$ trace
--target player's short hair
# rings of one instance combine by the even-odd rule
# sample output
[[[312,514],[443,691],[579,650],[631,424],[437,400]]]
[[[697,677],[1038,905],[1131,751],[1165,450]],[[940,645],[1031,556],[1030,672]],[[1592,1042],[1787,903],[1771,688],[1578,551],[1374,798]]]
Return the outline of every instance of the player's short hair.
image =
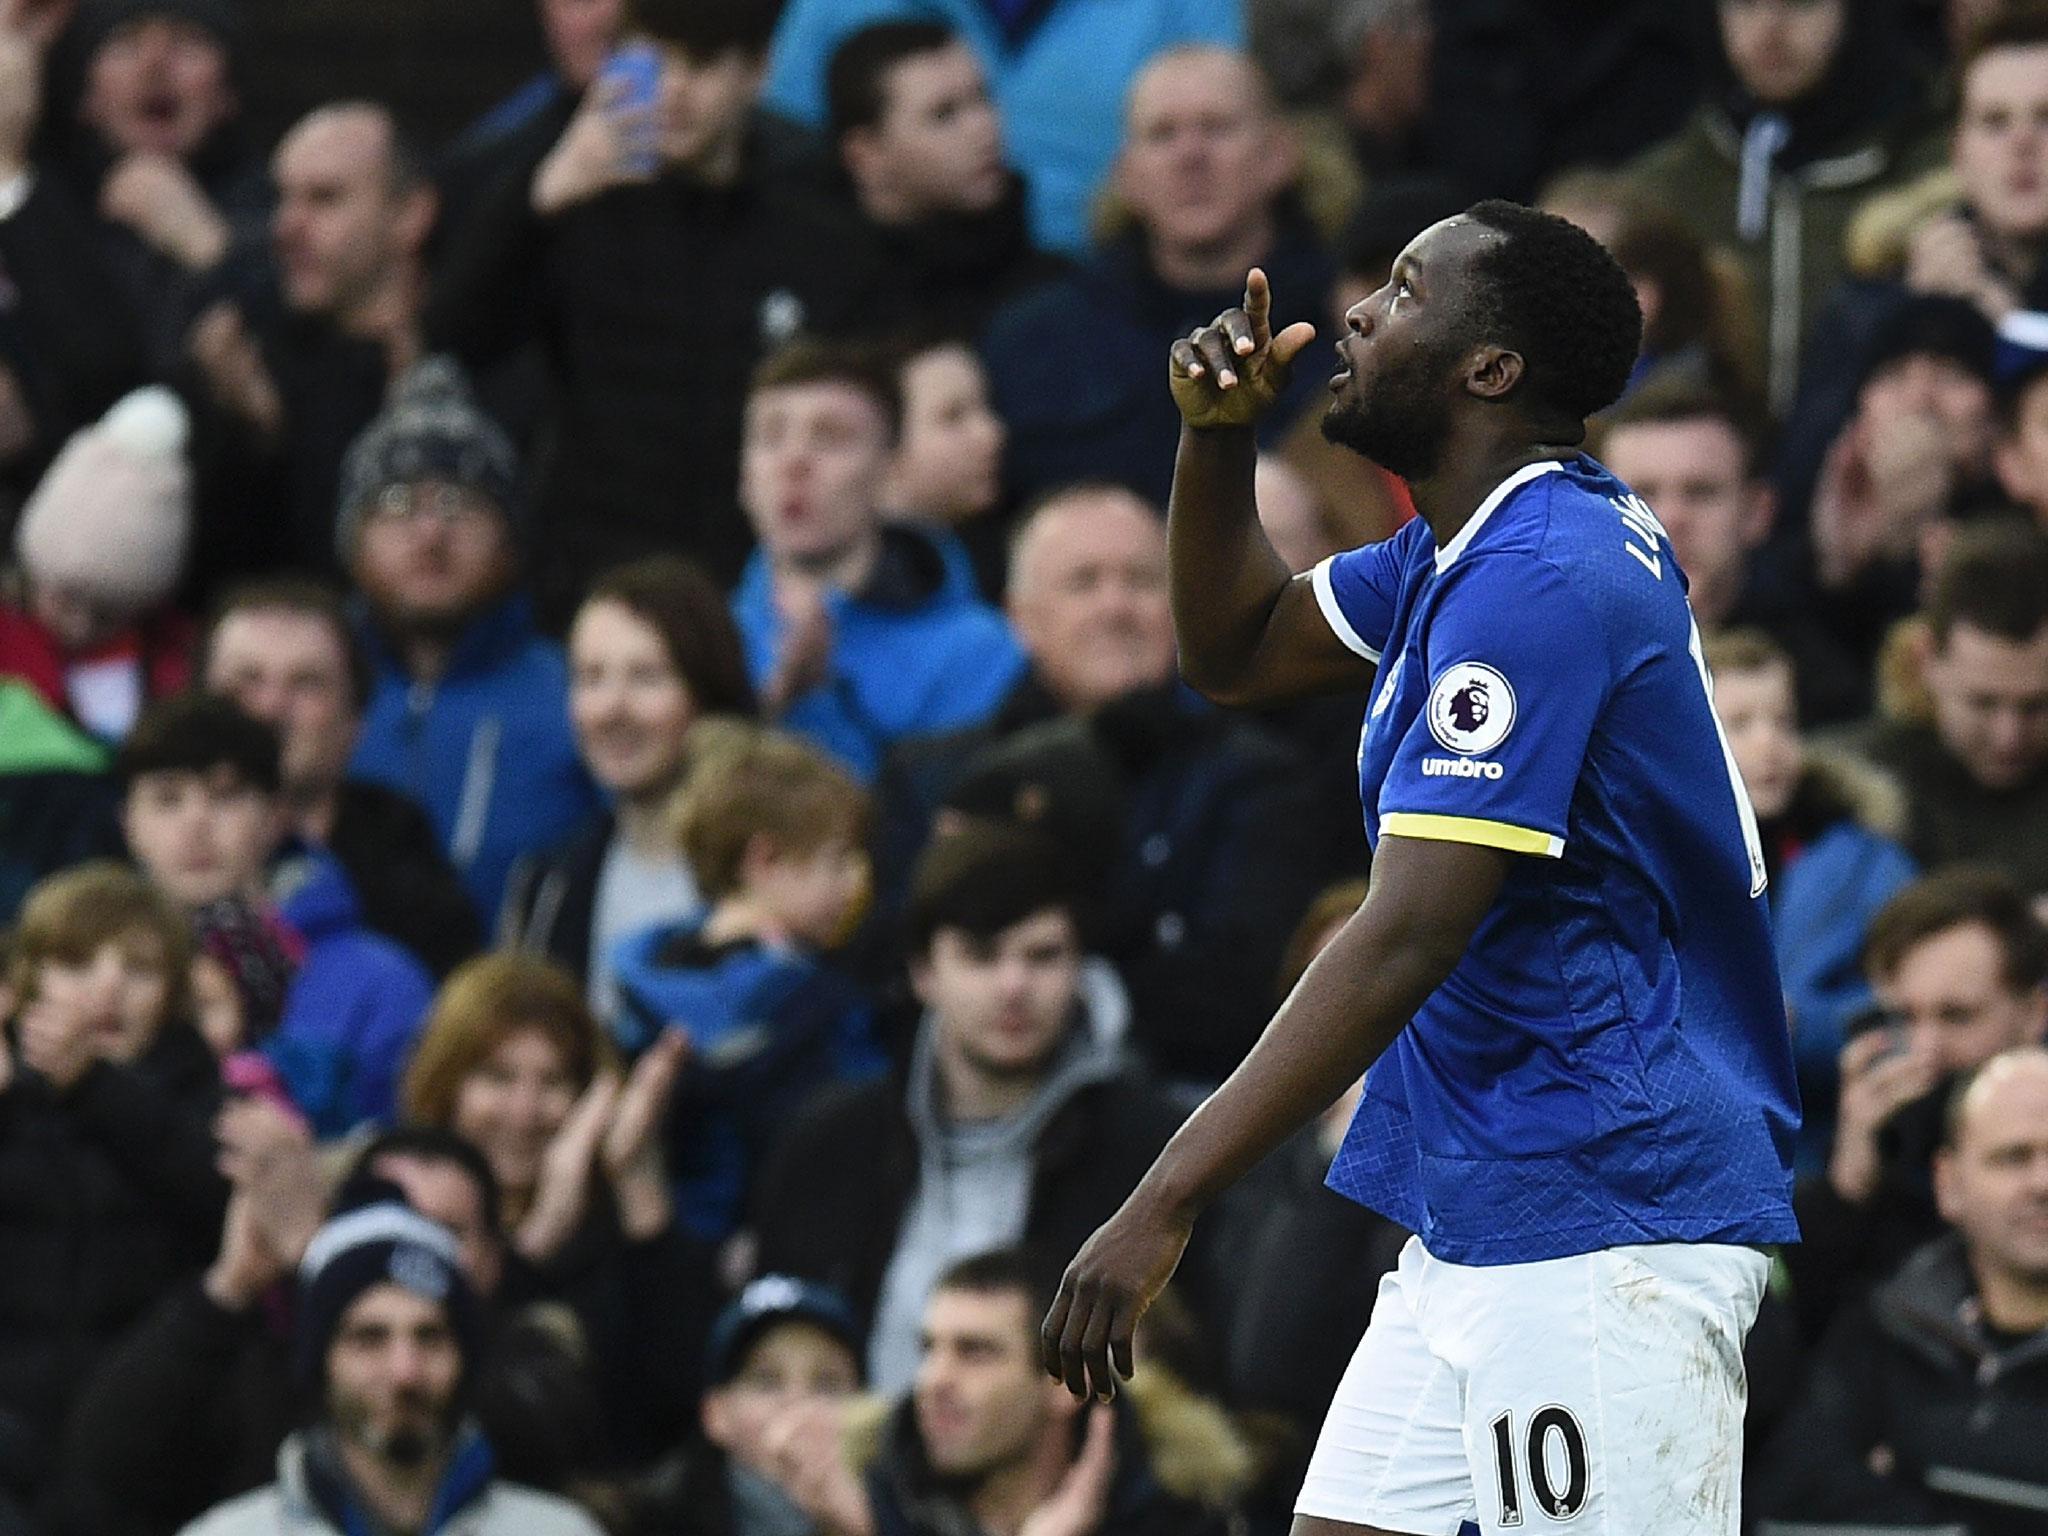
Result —
[[[486,1155],[471,1140],[441,1125],[409,1124],[386,1130],[367,1143],[355,1157],[341,1183],[342,1188],[364,1177],[373,1177],[376,1163],[386,1157],[397,1157],[458,1169],[477,1188],[484,1227],[495,1239],[503,1239],[502,1191]]]
[[[1956,78],[1966,86],[1969,73],[1981,59],[1989,54],[2006,49],[2048,46],[2048,5],[2035,0],[2009,0],[1985,13],[1966,33],[1957,53]]]
[[[1559,216],[1496,198],[1472,206],[1466,216],[1504,237],[1479,254],[1474,267],[1478,324],[1484,336],[1521,354],[1526,368],[1522,384],[1535,415],[1557,418],[1554,425],[1568,441],[1578,441],[1586,419],[1619,399],[1640,352],[1643,319],[1632,281],[1614,257],[1586,231]]]
[[[1708,635],[1703,642],[1703,652],[1712,676],[1747,675],[1775,668],[1782,668],[1796,677],[1796,667],[1789,653],[1764,630],[1752,627],[1742,627]]]
[[[705,721],[692,731],[689,769],[670,813],[670,828],[704,894],[715,901],[741,889],[747,847],[759,835],[783,853],[799,856],[819,850],[837,838],[858,846],[865,839],[869,813],[869,796],[845,769],[811,745],[792,735],[726,718]]]
[[[880,347],[798,336],[770,353],[756,368],[749,383],[749,397],[769,390],[821,383],[844,384],[868,396],[884,414],[890,443],[900,440],[904,401],[897,367]]]
[[[940,930],[958,930],[978,941],[990,941],[1009,928],[1047,911],[1063,911],[1080,929],[1082,898],[1070,856],[1056,840],[1035,829],[978,820],[965,827],[934,839],[914,867],[905,924],[908,953],[925,958]]]
[[[850,132],[878,127],[888,110],[888,77],[903,62],[944,50],[960,40],[957,31],[938,21],[914,19],[881,22],[864,27],[849,35],[834,52],[827,67],[825,87],[828,132],[832,144],[839,145]]]
[[[2012,643],[2027,643],[2048,624],[2048,536],[2022,517],[2000,517],[1959,529],[1936,575],[1926,614],[1935,646],[1945,648],[1954,629],[1960,624]]]
[[[758,58],[766,54],[786,0],[629,0],[628,15],[629,27],[698,59],[711,60],[735,52]]]
[[[1044,1254],[1032,1247],[1020,1246],[989,1251],[956,1261],[942,1272],[932,1287],[933,1296],[947,1291],[986,1295],[1014,1295],[1021,1299],[1034,1326],[1049,1311],[1059,1288],[1060,1272]]]
[[[619,605],[654,630],[699,714],[751,717],[756,713],[756,699],[746,668],[743,645],[723,594],[709,575],[687,557],[658,554],[615,567],[600,575],[583,599],[582,608],[601,601]]]
[[[273,727],[249,714],[231,699],[212,693],[190,692],[149,705],[115,755],[114,772],[124,795],[141,775],[163,772],[209,773],[222,765],[231,769],[243,784],[267,796],[277,796],[282,783],[279,735]]]
[[[344,596],[332,586],[310,577],[279,576],[250,579],[232,586],[213,607],[194,672],[203,679],[209,669],[214,643],[224,621],[238,614],[263,612],[284,613],[318,622],[330,631],[344,660],[352,702],[359,712],[367,706],[374,684],[372,664],[349,615]]]
[[[1898,892],[1876,913],[1865,936],[1864,961],[1868,974],[1882,978],[1894,974],[1910,952],[1926,942],[1963,926],[1982,926],[1993,935],[2000,952],[2000,982],[2009,992],[2024,993],[2048,984],[2048,931],[2034,915],[2024,891],[2001,870],[1963,865],[1921,878]]]
[[[1762,447],[1748,417],[1732,398],[1707,384],[1672,376],[1651,381],[1627,396],[1612,410],[1601,416],[1596,437],[1603,452],[1617,434],[1634,426],[1672,425],[1708,419],[1722,425],[1734,436],[1742,455],[1742,472],[1746,478],[1754,476]]]

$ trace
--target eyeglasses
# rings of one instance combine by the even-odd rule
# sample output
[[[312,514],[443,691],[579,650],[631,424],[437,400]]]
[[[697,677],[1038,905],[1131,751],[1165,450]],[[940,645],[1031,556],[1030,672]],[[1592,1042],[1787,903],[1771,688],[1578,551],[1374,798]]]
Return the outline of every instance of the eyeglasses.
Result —
[[[451,485],[414,483],[388,486],[371,501],[366,515],[373,521],[392,526],[410,526],[428,518],[451,530],[476,530],[492,520],[498,513],[488,498],[470,488]]]

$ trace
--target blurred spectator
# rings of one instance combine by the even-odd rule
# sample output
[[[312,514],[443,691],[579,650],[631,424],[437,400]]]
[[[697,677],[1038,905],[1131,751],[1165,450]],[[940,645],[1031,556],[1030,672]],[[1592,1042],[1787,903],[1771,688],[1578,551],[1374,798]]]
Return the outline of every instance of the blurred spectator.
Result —
[[[146,702],[176,692],[189,681],[194,634],[191,620],[170,605],[185,559],[191,527],[191,478],[184,456],[188,416],[175,395],[159,386],[126,395],[99,425],[72,436],[25,506],[14,537],[25,586],[21,604],[0,603],[0,675],[19,677],[93,736],[111,744],[127,734]]]
[[[1255,497],[1261,526],[1283,561],[1296,573],[1307,571],[1331,555],[1349,547],[1315,486],[1285,460],[1273,455],[1261,455],[1255,470]]]
[[[279,1447],[302,1420],[302,1393],[294,1372],[291,1327],[294,1274],[322,1220],[333,1181],[297,1129],[266,1105],[240,1103],[217,1121],[223,1165],[234,1185],[217,1256],[199,1279],[170,1289],[147,1316],[105,1354],[67,1427],[60,1491],[51,1516],[63,1536],[174,1531],[216,1502],[259,1488],[275,1474]],[[382,1135],[364,1147],[341,1182],[347,1200],[375,1180],[397,1187],[409,1206],[453,1236],[459,1263],[478,1300],[493,1303],[491,1335],[469,1395],[505,1476],[555,1489],[601,1454],[592,1383],[580,1340],[565,1340],[560,1320],[511,1311],[517,1300],[491,1167],[471,1144],[448,1132],[414,1127]]]
[[[1073,487],[1044,501],[1018,526],[1007,605],[1033,664],[987,727],[911,744],[892,765],[882,855],[891,892],[941,804],[1007,820],[1036,821],[1062,839],[1100,888],[1104,910],[1097,942],[1132,988],[1138,1043],[1160,1074],[1189,1082],[1214,1083],[1233,1068],[1266,1020],[1270,980],[1287,934],[1357,824],[1354,769],[1341,791],[1314,776],[1293,748],[1253,722],[1208,708],[1179,684],[1166,579],[1166,534],[1160,514],[1126,489],[1098,484]]]
[[[674,1441],[696,1380],[697,1351],[712,1307],[708,1257],[679,1227],[662,1149],[663,1123],[687,1054],[678,1039],[651,1048],[629,1074],[621,1074],[574,981],[545,960],[496,953],[466,963],[442,989],[406,1072],[402,1101],[408,1121],[453,1132],[481,1150],[491,1165],[509,1250],[507,1299],[558,1301],[572,1311],[604,1405],[611,1458],[630,1459],[653,1454]]]
[[[1274,1529],[1284,1529],[1319,1429],[1356,1341],[1369,1321],[1380,1277],[1392,1270],[1408,1234],[1385,1218],[1330,1190],[1324,1180],[1362,1094],[1362,1081],[1245,1177],[1220,1201],[1211,1252],[1218,1268],[1204,1292],[1217,1298],[1216,1334],[1224,1348],[1223,1393],[1248,1427],[1262,1429],[1266,1455],[1253,1513]],[[1283,1000],[1316,956],[1365,899],[1366,881],[1356,879],[1331,886],[1315,898],[1290,940],[1278,977]],[[1344,1276],[1342,1283],[1305,1295],[1296,1282],[1305,1271]]]
[[[844,1418],[862,1383],[859,1327],[846,1300],[833,1290],[778,1274],[755,1279],[721,1314],[712,1330],[706,1362],[706,1386],[699,1412],[701,1433],[648,1476],[630,1529],[634,1536],[848,1536],[866,1529],[865,1497],[848,1461]],[[842,1519],[817,1519],[834,1498],[846,1513]]]
[[[1434,29],[1424,137],[1434,170],[1481,194],[1527,198],[1550,177],[1573,165],[1611,166],[1679,128],[1700,93],[1700,40],[1694,36],[1697,7],[1660,0],[1581,0],[1571,5],[1529,5],[1520,0],[1460,0],[1431,6]]]
[[[990,403],[990,380],[979,355],[967,341],[937,334],[903,343],[896,366],[903,416],[899,440],[883,493],[884,518],[918,525],[956,537],[981,594],[993,598],[1002,592],[1006,578],[1008,532],[1002,466],[1008,430]]]
[[[955,1259],[1019,1240],[1062,1253],[1106,1219],[1180,1121],[1181,1111],[1137,1076],[1124,1050],[1122,999],[1084,985],[1078,897],[1059,850],[1039,836],[1010,829],[973,827],[937,841],[919,867],[907,925],[911,980],[924,1011],[908,1075],[828,1090],[807,1106],[785,1133],[755,1189],[761,1267],[836,1284],[872,1322],[868,1361],[872,1383],[885,1392],[907,1384],[915,1370],[925,1298],[937,1276]]]
[[[666,1132],[684,1227],[701,1240],[720,1241],[732,1235],[745,1213],[749,1188],[774,1135],[817,1089],[878,1076],[886,1065],[874,1038],[872,1007],[856,986],[820,958],[850,932],[867,897],[867,796],[837,764],[795,738],[732,722],[704,727],[671,826],[710,906],[693,919],[663,922],[627,935],[613,955],[620,1005],[610,1021],[614,1038],[633,1056],[678,1038],[689,1063]]]
[[[2048,320],[2033,312],[2015,311],[2000,324],[1997,437],[1993,450],[1993,466],[2001,490],[2016,507],[2026,512],[2048,533]]]
[[[53,104],[76,113],[63,170],[81,204],[97,208],[101,249],[141,323],[145,354],[154,372],[171,367],[207,281],[232,253],[260,248],[270,212],[270,186],[242,117],[240,22],[228,0],[85,0],[61,49],[79,62],[78,100]]]
[[[106,775],[107,755],[102,747],[79,732],[23,683],[0,679],[0,926],[9,923],[30,888],[42,878],[94,857],[117,857],[121,851],[118,828],[117,793]]]
[[[595,809],[596,792],[578,758],[567,711],[568,675],[561,647],[535,633],[528,600],[514,590],[521,555],[535,549],[517,489],[515,454],[501,430],[470,401],[458,369],[437,357],[409,372],[389,407],[350,448],[336,542],[369,608],[365,634],[375,678],[352,765],[354,775],[405,793],[425,808],[480,914],[500,911],[506,877],[517,859],[558,842]]]
[[[860,213],[878,233],[885,260],[903,287],[905,305],[922,323],[972,333],[1005,298],[1066,270],[1066,263],[1036,250],[1026,220],[1026,187],[1005,161],[1000,126],[980,63],[959,33],[936,21],[905,21],[873,25],[851,35],[833,53],[827,76],[828,127],[836,157]]]
[[[1763,1508],[1772,1514],[1830,1522],[1955,1523],[1975,1536],[2017,1536],[2037,1530],[2048,1489],[2041,1453],[2048,1436],[2048,1170],[2048,1054],[2036,1047],[1999,1055],[1977,1072],[1950,1107],[1933,1175],[1946,1234],[1916,1253],[1894,1278],[1838,1323],[1816,1367],[1805,1397],[1764,1467]]]
[[[1026,499],[1078,479],[1114,479],[1163,505],[1170,486],[1177,424],[1170,397],[1158,387],[1161,360],[1172,342],[1242,301],[1246,272],[1262,265],[1273,285],[1276,326],[1314,315],[1331,281],[1330,262],[1292,191],[1298,165],[1297,147],[1259,71],[1247,56],[1217,47],[1183,47],[1149,62],[1133,83],[1113,184],[1118,211],[1129,220],[1083,269],[1006,305],[993,319],[983,342],[999,413],[1011,429],[1007,473],[1012,491]],[[1328,342],[1297,359],[1291,384],[1262,428],[1262,442],[1273,444],[1322,396],[1331,368]]]
[[[339,1134],[363,1120],[389,1121],[395,1108],[398,1077],[432,991],[431,979],[416,958],[364,926],[353,889],[338,862],[318,852],[297,853],[272,867],[284,834],[277,735],[227,699],[188,694],[152,707],[122,748],[115,765],[123,790],[122,825],[130,850],[153,884],[191,917],[208,953],[238,982],[240,1012],[229,1029],[208,1036],[218,1054],[261,1048],[284,1075],[295,1100],[324,1134]]]
[[[1707,100],[1683,131],[1634,160],[1629,172],[1645,190],[1694,224],[1703,240],[1732,248],[1741,258],[1766,324],[1768,402],[1779,415],[1791,407],[1805,335],[1844,271],[1843,245],[1851,214],[1863,199],[1939,162],[1940,144],[1921,110],[1924,88],[1888,6],[1853,4],[1848,0],[1716,0],[1719,48],[1711,50]]]
[[[305,116],[281,141],[271,163],[277,190],[269,263],[245,274],[231,297],[201,314],[189,338],[197,396],[210,407],[200,418],[205,516],[200,535],[205,577],[264,572],[284,566],[330,574],[343,570],[335,538],[344,455],[381,408],[393,384],[420,357],[419,314],[425,287],[424,251],[436,219],[436,200],[419,158],[385,107],[357,101],[323,107]]]
[[[876,1530],[894,1536],[943,1536],[962,1530],[1047,1530],[1081,1536],[1218,1536],[1234,1528],[1236,1476],[1246,1457],[1226,1419],[1170,1381],[1157,1361],[1150,1370],[1171,1401],[1154,1396],[1151,1414],[1128,1393],[1116,1404],[1086,1404],[1043,1374],[1037,1332],[1055,1289],[1039,1260],[1018,1252],[996,1250],[949,1264],[920,1310],[920,1357],[909,1397],[893,1414],[866,1479]]]
[[[548,60],[546,67],[497,104],[459,136],[441,158],[438,174],[450,227],[458,227],[475,198],[489,191],[499,176],[529,174],[559,138],[620,40],[627,18],[626,0],[537,0],[536,11]]]
[[[357,892],[365,924],[411,951],[439,978],[482,945],[477,916],[465,889],[440,849],[432,825],[415,802],[382,785],[346,776],[372,689],[369,665],[342,600],[332,589],[309,579],[282,577],[252,581],[232,589],[217,607],[200,656],[199,674],[208,690],[230,697],[251,715],[277,729],[280,739],[281,794],[293,838],[334,855]]]
[[[314,1234],[301,1265],[294,1348],[298,1374],[316,1408],[309,1427],[288,1437],[278,1455],[278,1482],[215,1509],[185,1528],[196,1536],[270,1536],[290,1522],[324,1534],[371,1529],[428,1530],[454,1519],[482,1536],[598,1536],[596,1524],[566,1501],[497,1478],[490,1446],[465,1410],[464,1390],[479,1364],[485,1324],[449,1232],[396,1200],[346,1210]]]
[[[1759,626],[1786,648],[1795,665],[1801,717],[1811,724],[1831,724],[1863,716],[1870,706],[1872,683],[1868,662],[1820,621],[1806,603],[1773,582],[1759,556],[1776,518],[1776,496],[1761,474],[1754,431],[1728,398],[1675,377],[1649,382],[1600,421],[1594,450],[1601,461],[1650,504],[1665,529],[1688,584],[1688,600],[1704,634],[1740,626]]]
[[[1143,66],[1161,52],[1185,44],[1243,45],[1244,24],[1240,0],[1128,0],[1109,14],[1083,0],[1046,0],[1029,7],[996,7],[979,0],[791,0],[775,36],[766,91],[768,104],[806,123],[823,124],[827,115],[827,63],[845,38],[871,23],[909,19],[938,19],[959,33],[979,56],[1002,116],[1008,148],[1029,189],[1031,225],[1038,244],[1050,250],[1078,254],[1089,244],[1089,204],[1115,157],[1125,97]]]
[[[0,291],[6,298],[0,306],[0,518],[7,513],[71,433],[88,425],[147,377],[141,322],[105,261],[97,224],[63,181],[33,159],[35,130],[44,107],[43,52],[50,40],[36,19],[61,25],[69,8],[58,5],[12,11],[0,24]]]
[[[1760,630],[1734,630],[1707,637],[1704,654],[1714,681],[1713,704],[1756,815],[1767,861],[1771,915],[1799,1071],[1803,1112],[1798,1155],[1799,1172],[1815,1172],[1825,1163],[1833,1138],[1838,1059],[1850,1024],[1873,1004],[1873,992],[1861,966],[1865,933],[1873,917],[1918,871],[1897,841],[1904,823],[1903,799],[1889,781],[1848,760],[1813,752],[1801,736],[1793,659]]]
[[[1786,1253],[1797,1308],[1811,1339],[1846,1305],[1939,1231],[1930,1172],[1947,1094],[1955,1078],[2014,1046],[2041,1043],[2048,1030],[2048,936],[2011,882],[1989,872],[1960,868],[1926,877],[1895,895],[1871,922],[1864,959],[1880,1005],[1866,1020],[1852,1023],[1842,1056],[1835,1139],[1825,1175],[1800,1179],[1795,1196],[1804,1241]]]
[[[1793,580],[1811,613],[1868,676],[1890,625],[1918,610],[1957,521],[1997,503],[1990,462],[1994,422],[1991,384],[1995,336],[1980,315],[1958,299],[1916,296],[1896,310],[1875,339],[1863,367],[1854,413],[1828,450],[1804,523],[1808,531],[1810,568]]]
[[[778,127],[755,108],[765,51],[782,0],[640,0],[632,20],[659,54],[659,82],[651,101],[635,101],[621,82],[594,88],[527,184],[508,176],[484,199],[452,244],[439,280],[430,332],[480,367],[537,335],[546,345],[556,393],[552,452],[539,496],[536,537],[551,557],[535,574],[544,618],[564,623],[593,575],[617,563],[666,550],[689,554],[723,582],[739,571],[748,539],[733,499],[747,377],[764,352],[800,330],[842,331],[872,320],[891,287],[862,222],[781,164],[770,142]]]
[[[2017,521],[1959,531],[1937,575],[1927,610],[1929,649],[1923,663],[1933,723],[1884,726],[1868,745],[1869,756],[1898,780],[1909,801],[1905,846],[1926,869],[1965,859],[2001,867],[2033,896],[2048,892],[2048,535]]]
[[[101,1350],[166,1288],[203,1265],[226,1201],[227,1185],[215,1171],[207,1123],[220,1098],[217,1067],[193,1026],[186,974],[191,940],[177,911],[127,869],[94,863],[51,878],[31,893],[10,946],[8,988],[15,1002],[0,1055],[0,1244],[9,1256],[0,1305],[0,1488],[27,1502],[53,1471],[56,1439],[68,1405]]]
[[[991,714],[1024,667],[1024,658],[1002,617],[979,600],[964,570],[949,565],[939,545],[922,529],[882,521],[881,499],[900,434],[901,401],[894,373],[871,354],[819,343],[797,341],[764,361],[748,391],[740,495],[761,541],[733,601],[751,675],[768,713],[840,758],[863,780],[872,777],[889,748],[906,737],[973,725]]]
[[[593,780],[614,798],[566,843],[515,866],[501,919],[501,944],[548,956],[584,982],[592,1010],[603,1020],[616,1010],[613,953],[627,934],[701,914],[704,900],[688,861],[677,847],[665,813],[686,769],[694,728],[706,715],[751,716],[755,707],[740,642],[724,596],[700,569],[677,557],[655,556],[602,575],[584,600],[569,633],[569,711],[582,759]]]
[[[1893,311],[1915,292],[1963,298],[1996,324],[2017,307],[2048,307],[2048,275],[2040,264],[2048,248],[2048,98],[2048,7],[2026,0],[1988,11],[1961,50],[1956,65],[1960,96],[1947,167],[1887,197],[1872,198],[1849,231],[1847,253],[1858,280],[1844,284],[1814,323],[1795,413],[1780,445],[1778,478],[1789,508],[1803,507],[1834,434],[1853,410],[1861,360]]]
[[[1611,239],[1605,242],[1633,281],[1644,319],[1642,351],[1629,384],[1630,392],[1653,379],[1682,379],[1727,395],[1744,420],[1760,422],[1766,418],[1761,343],[1744,272],[1726,252],[1708,247],[1685,218],[1642,197],[1622,178],[1621,216]]]

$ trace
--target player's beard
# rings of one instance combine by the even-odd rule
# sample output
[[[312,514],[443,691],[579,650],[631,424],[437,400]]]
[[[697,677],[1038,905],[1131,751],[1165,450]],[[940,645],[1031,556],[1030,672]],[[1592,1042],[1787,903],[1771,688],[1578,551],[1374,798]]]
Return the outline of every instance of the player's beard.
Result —
[[[1466,349],[1461,339],[1447,338],[1440,343],[1414,350],[1399,358],[1382,361],[1366,387],[1340,394],[1324,414],[1320,430],[1328,441],[1356,452],[1409,482],[1429,478],[1441,464],[1451,428],[1445,397],[1456,365]]]

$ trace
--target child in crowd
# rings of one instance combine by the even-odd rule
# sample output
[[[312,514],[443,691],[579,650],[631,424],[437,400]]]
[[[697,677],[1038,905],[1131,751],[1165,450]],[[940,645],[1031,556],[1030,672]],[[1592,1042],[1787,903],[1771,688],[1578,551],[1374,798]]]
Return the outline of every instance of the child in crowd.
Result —
[[[1800,734],[1795,701],[1795,672],[1788,654],[1759,630],[1733,630],[1706,641],[1715,705],[1755,811],[1767,861],[1778,958],[1795,1042],[1805,1114],[1798,1151],[1802,1172],[1823,1166],[1833,1134],[1839,1058],[1848,1022],[1874,1002],[1861,962],[1865,933],[1875,912],[1917,873],[1912,860],[1893,839],[1903,821],[1904,805],[1893,786],[1866,767],[1812,751]]]
[[[711,1241],[731,1235],[742,1214],[749,1179],[774,1132],[814,1088],[882,1071],[869,1001],[854,984],[818,958],[847,936],[865,904],[867,797],[850,776],[818,751],[789,735],[726,721],[700,725],[692,769],[679,794],[674,815],[677,837],[710,906],[701,917],[647,929],[624,940],[612,958],[621,1000],[610,1025],[621,1047],[637,1056],[666,1028],[679,1029],[689,1040],[689,1056],[671,1117],[670,1167],[678,1182],[678,1213],[688,1231]]]

